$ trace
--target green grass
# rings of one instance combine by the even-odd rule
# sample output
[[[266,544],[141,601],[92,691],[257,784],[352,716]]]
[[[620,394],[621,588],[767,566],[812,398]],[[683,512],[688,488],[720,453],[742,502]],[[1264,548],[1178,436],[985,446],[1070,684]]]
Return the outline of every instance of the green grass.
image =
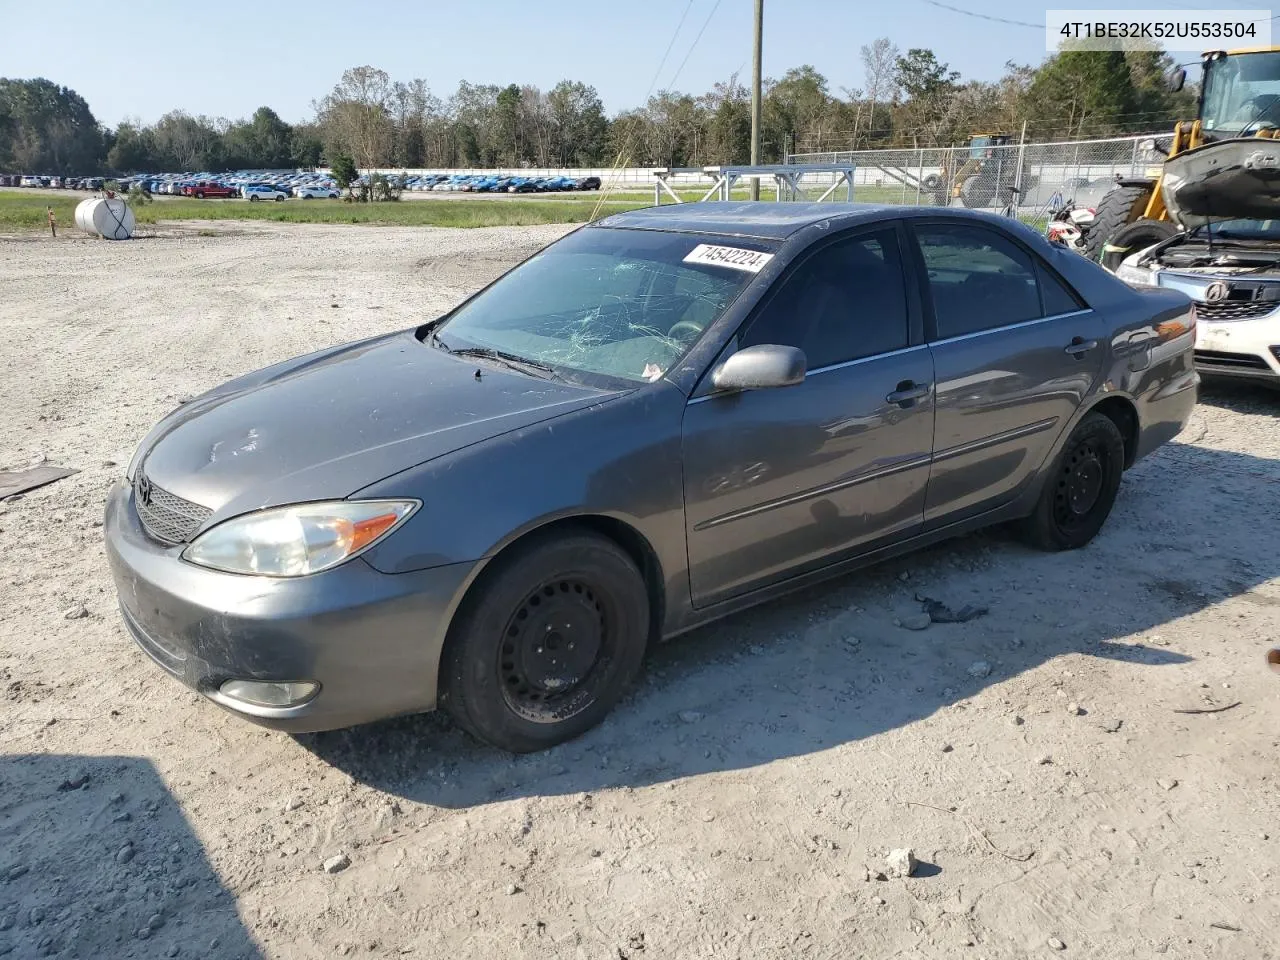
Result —
[[[0,230],[48,230],[47,217],[47,208],[52,207],[60,230],[75,230],[74,210],[81,197],[69,198],[42,196],[30,196],[17,193],[0,193]]]
[[[320,200],[251,203],[246,201],[202,201],[191,199],[157,199],[151,203],[134,207],[135,216],[140,225],[189,220],[254,220],[295,223],[354,224],[460,227],[514,226],[586,222],[597,205],[594,198],[566,200],[507,200],[407,201],[365,204]],[[47,229],[47,208],[52,205],[60,230],[75,231],[74,208],[83,196],[59,197],[26,195],[0,191],[0,231]],[[613,213],[647,204],[610,204],[603,208],[602,213]]]

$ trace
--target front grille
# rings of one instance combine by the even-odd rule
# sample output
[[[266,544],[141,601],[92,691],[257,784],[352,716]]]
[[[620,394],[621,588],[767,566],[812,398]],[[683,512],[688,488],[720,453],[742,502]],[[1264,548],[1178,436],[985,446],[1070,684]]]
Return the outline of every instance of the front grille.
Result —
[[[1253,355],[1204,350],[1194,350],[1194,356],[1195,362],[1202,366],[1226,369],[1268,369],[1266,361],[1261,357]]]
[[[1197,301],[1195,305],[1197,314],[1200,319],[1211,322],[1235,321],[1260,318],[1280,308],[1280,301],[1270,300],[1238,301],[1226,300],[1213,303],[1201,302]]]
[[[166,543],[175,544],[187,542],[191,536],[212,513],[211,509],[185,500],[152,484],[145,502],[135,482],[135,503],[142,525],[149,536]]]

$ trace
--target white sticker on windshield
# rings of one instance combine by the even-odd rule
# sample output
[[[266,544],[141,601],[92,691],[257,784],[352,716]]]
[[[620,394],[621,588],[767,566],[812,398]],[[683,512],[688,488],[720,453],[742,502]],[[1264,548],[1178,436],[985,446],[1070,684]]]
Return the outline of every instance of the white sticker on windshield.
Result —
[[[773,254],[760,252],[747,249],[704,244],[699,244],[684,258],[684,262],[721,266],[753,273],[757,273],[772,259]]]

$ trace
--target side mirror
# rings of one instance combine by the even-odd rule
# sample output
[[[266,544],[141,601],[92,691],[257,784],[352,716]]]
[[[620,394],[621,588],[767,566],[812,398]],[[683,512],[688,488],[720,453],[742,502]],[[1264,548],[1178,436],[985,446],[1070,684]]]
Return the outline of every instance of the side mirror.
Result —
[[[797,385],[804,381],[806,373],[806,358],[802,351],[794,347],[771,344],[762,344],[744,348],[731,356],[714,370],[711,378],[713,386],[720,391],[765,389]]]
[[[1176,68],[1167,73],[1165,79],[1167,89],[1172,93],[1180,92],[1184,87],[1187,76],[1187,72],[1185,68]]]

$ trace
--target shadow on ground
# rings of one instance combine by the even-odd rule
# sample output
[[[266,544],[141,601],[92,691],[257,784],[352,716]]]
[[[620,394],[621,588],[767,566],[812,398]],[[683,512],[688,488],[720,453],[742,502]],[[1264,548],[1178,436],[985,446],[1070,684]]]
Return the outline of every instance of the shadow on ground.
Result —
[[[1237,381],[1222,379],[1202,380],[1198,398],[1200,403],[1248,414],[1261,414],[1273,417],[1280,417],[1280,389],[1263,386],[1245,381]]]
[[[989,686],[1064,655],[1080,654],[1157,669],[1191,660],[1164,647],[1153,630],[1280,576],[1280,557],[1269,540],[1246,535],[1247,512],[1231,505],[1274,501],[1279,462],[1177,443],[1147,458],[1126,476],[1116,508],[1102,535],[1086,549],[1060,554],[1036,553],[1001,529],[945,544],[724,620],[653,650],[640,685],[601,726],[575,741],[542,754],[514,757],[477,744],[436,714],[299,738],[313,753],[372,787],[417,801],[454,809],[509,798],[647,785],[699,774],[736,770],[827,749],[912,724]],[[894,616],[919,610],[916,590],[953,604],[990,603],[990,615],[965,625],[936,624],[920,633],[894,626]],[[1204,495],[1216,490],[1220,510],[1205,510]]]
[[[0,757],[0,954],[15,958],[51,956],[114,958],[215,957],[228,960],[255,960],[263,955],[238,918],[234,897],[222,885],[180,809],[152,765],[142,758],[125,756],[17,755]]]

